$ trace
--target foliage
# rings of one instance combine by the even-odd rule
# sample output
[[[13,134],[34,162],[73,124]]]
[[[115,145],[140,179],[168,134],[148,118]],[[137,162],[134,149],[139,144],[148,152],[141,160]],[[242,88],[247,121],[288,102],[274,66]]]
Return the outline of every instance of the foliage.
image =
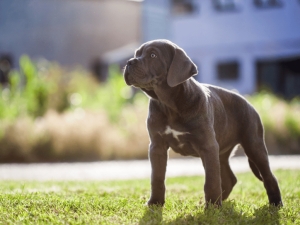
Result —
[[[10,88],[4,88],[4,89],[0,87],[0,91],[2,92],[0,100],[0,119],[5,120],[13,120],[19,117],[24,117],[29,116],[35,118],[44,115],[48,109],[48,102],[57,87],[57,80],[49,77],[47,74],[39,70],[36,64],[34,64],[28,56],[25,55],[20,58],[20,71],[13,71],[10,75]]]
[[[77,108],[89,109],[96,110],[100,108],[104,110],[108,115],[111,122],[117,122],[120,117],[119,117],[122,110],[130,101],[137,101],[141,100],[142,102],[146,103],[146,97],[142,96],[139,94],[132,99],[133,95],[132,89],[125,84],[123,77],[120,73],[119,69],[115,66],[111,66],[109,69],[109,75],[107,81],[103,83],[98,84],[92,77],[88,76],[82,76],[82,73],[77,72],[71,81],[69,86],[70,92],[70,98],[72,109]]]
[[[10,88],[0,88],[0,162],[21,162],[86,161],[115,159],[146,158],[147,154],[148,137],[144,123],[146,117],[147,103],[147,97],[140,93],[133,94],[132,89],[126,85],[119,69],[115,66],[110,67],[107,83],[99,83],[85,70],[79,67],[71,69],[62,68],[57,64],[42,60],[34,62],[27,56],[22,56],[20,60],[20,70],[12,72],[10,76]],[[133,142],[136,144],[128,150],[128,145]]]
[[[250,96],[246,96],[251,103],[258,112],[263,122],[265,130],[266,138],[270,145],[274,148],[284,149],[285,153],[299,154],[300,140],[300,98],[295,98],[290,101],[285,100],[269,92],[263,91]]]
[[[27,56],[25,55],[20,58],[20,71],[14,70],[10,75],[10,88],[0,88],[1,95],[0,102],[0,119],[9,120],[13,120],[20,117],[28,117],[35,118],[43,116],[50,110],[61,112],[68,110],[75,110],[80,108],[96,110],[103,109],[108,115],[112,122],[116,122],[119,118],[120,111],[130,100],[133,101],[136,99],[146,102],[146,97],[137,96],[131,99],[133,93],[130,87],[126,86],[120,71],[116,66],[111,66],[109,69],[108,81],[100,84],[86,71],[80,68],[76,68],[72,70],[67,70],[62,68],[57,64],[46,61],[40,61],[34,62]]]
[[[79,67],[69,69],[60,67],[58,64],[42,60],[34,62],[27,56],[21,56],[20,61],[20,70],[11,71],[10,80],[10,88],[0,88],[0,162],[42,162],[71,161],[87,161],[121,159],[134,159],[147,158],[147,151],[149,139],[145,123],[147,116],[147,97],[136,89],[132,89],[126,85],[118,67],[110,66],[107,82],[99,83],[85,70]],[[268,149],[270,154],[300,154],[300,98],[295,98],[289,102],[271,93],[263,91],[246,97],[260,113],[265,129],[265,137]]]
[[[204,177],[190,177],[168,178],[166,183],[167,189],[165,207],[148,207],[144,205],[149,196],[150,180],[114,181],[50,182],[8,181],[1,181],[0,204],[0,224],[142,224],[229,224],[254,224],[258,225],[273,224],[300,224],[300,172],[289,170],[274,171],[281,188],[284,203],[284,207],[280,209],[269,206],[266,193],[262,183],[249,173],[237,175],[239,181],[233,190],[228,200],[223,202],[223,206],[219,208],[210,207],[205,211],[204,206],[204,195],[203,191]]]

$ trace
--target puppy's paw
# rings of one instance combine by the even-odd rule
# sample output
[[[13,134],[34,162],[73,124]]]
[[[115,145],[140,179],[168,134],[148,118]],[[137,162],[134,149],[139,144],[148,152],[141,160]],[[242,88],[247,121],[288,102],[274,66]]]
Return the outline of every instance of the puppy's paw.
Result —
[[[218,200],[219,201],[212,202],[210,201],[205,203],[205,209],[207,209],[212,208],[210,209],[214,208],[218,209],[219,208],[222,206],[222,201]]]
[[[278,208],[283,207],[283,203],[280,195],[275,195],[277,196],[273,196],[269,197],[269,201],[270,205],[272,205],[278,207]]]
[[[280,208],[283,207],[283,203],[280,199],[280,201],[272,202],[270,202],[270,205],[273,206]]]
[[[147,203],[148,206],[155,206],[153,205],[158,206],[163,206],[165,202],[164,200],[153,199],[149,199],[149,201]]]

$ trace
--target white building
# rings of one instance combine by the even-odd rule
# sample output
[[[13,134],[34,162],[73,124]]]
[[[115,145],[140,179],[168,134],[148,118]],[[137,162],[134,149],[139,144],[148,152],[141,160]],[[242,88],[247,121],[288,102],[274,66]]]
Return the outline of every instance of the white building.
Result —
[[[95,61],[105,56],[105,60],[111,60],[113,54],[105,54],[117,49],[121,48],[123,54],[131,46],[135,43],[140,41],[140,21],[141,3],[139,2],[120,0],[23,0],[0,0],[0,59],[3,54],[11,56],[14,60],[15,67],[21,55],[26,54],[35,59],[41,57],[53,61],[57,61],[63,65],[75,65],[79,64],[88,67]]]
[[[143,41],[161,38],[167,38],[181,46],[198,66],[199,72],[197,78],[200,82],[218,85],[230,89],[235,89],[244,94],[252,93],[263,84],[274,91],[287,97],[292,97],[300,94],[300,0],[294,0],[177,0],[143,0]]]

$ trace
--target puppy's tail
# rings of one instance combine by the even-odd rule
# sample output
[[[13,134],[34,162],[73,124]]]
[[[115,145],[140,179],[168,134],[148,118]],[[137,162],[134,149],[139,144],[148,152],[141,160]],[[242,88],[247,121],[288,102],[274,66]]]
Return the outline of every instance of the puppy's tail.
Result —
[[[249,165],[252,171],[257,178],[262,181],[262,177],[256,165],[249,159],[248,158]]]

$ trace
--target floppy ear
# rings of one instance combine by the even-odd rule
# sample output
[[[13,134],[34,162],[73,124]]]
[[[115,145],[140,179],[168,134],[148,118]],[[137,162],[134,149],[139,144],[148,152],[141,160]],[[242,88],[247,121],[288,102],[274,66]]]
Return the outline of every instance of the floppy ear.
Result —
[[[190,78],[191,76],[195,75],[199,72],[198,71],[196,66],[192,61],[186,54],[184,50],[178,47],[175,47],[175,53],[168,72],[167,77],[167,82],[170,87],[174,87]]]

